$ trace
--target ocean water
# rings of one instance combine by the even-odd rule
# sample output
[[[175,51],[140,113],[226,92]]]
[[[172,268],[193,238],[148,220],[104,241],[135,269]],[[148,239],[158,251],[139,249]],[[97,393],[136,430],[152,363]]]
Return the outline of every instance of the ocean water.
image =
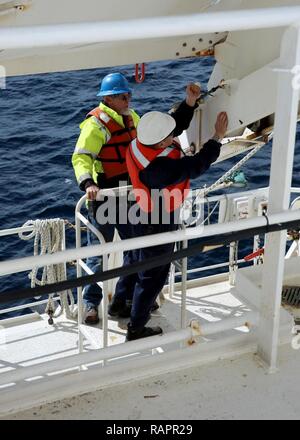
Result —
[[[74,210],[76,203],[83,194],[79,189],[76,183],[71,162],[71,158],[79,132],[79,125],[88,111],[98,105],[97,92],[101,78],[112,71],[111,69],[93,69],[80,71],[8,78],[5,90],[0,90],[0,146],[1,150],[0,173],[1,184],[0,199],[0,228],[4,229],[22,226],[28,220],[52,218],[61,217],[74,223]],[[134,79],[134,66],[124,66],[112,70],[123,72],[128,79],[133,90],[132,106],[140,115],[151,110],[168,111],[174,103],[184,99],[186,84],[191,81],[199,81],[205,87],[213,67],[213,61],[208,58],[152,63],[146,65],[146,81],[138,85]],[[271,151],[271,146],[267,145],[255,155],[243,169],[248,181],[248,189],[268,186]],[[33,255],[33,241],[21,241],[18,236],[0,237],[0,261]],[[205,174],[193,182],[193,186],[209,185],[217,179],[237,161],[237,157],[214,166]],[[193,257],[188,261],[191,267],[225,261],[229,249],[223,248]],[[29,286],[28,273],[22,273],[1,278],[0,293],[10,290]],[[293,185],[300,186],[299,140],[300,134],[298,129],[293,179]],[[67,230],[67,247],[74,247],[74,230]],[[243,242],[240,251],[240,257],[246,255],[251,250],[249,242]]]

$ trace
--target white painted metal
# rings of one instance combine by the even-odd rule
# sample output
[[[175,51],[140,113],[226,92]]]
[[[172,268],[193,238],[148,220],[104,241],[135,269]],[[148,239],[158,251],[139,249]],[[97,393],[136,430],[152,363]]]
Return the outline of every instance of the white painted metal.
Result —
[[[78,322],[78,349],[79,353],[83,353],[83,335],[80,328],[83,322],[83,311],[82,286],[77,287],[77,296],[78,316],[77,314]],[[81,249],[81,232],[80,230],[81,224],[80,220],[76,214],[75,217],[75,229],[76,245],[76,249]],[[80,264],[80,260],[78,257],[76,265],[76,271],[77,277],[82,277],[82,268]],[[79,210],[84,202],[83,198],[81,198],[76,205],[75,212]]]
[[[19,11],[1,20],[1,24],[6,27],[13,26],[26,26],[54,24],[61,23],[93,22],[102,20],[107,21],[122,19],[127,20],[133,17],[137,18],[166,16],[173,15],[177,16],[214,10],[233,9],[240,7],[241,0],[226,0],[226,2],[217,0],[189,0],[189,2],[179,2],[176,0],[166,0],[162,2],[159,0],[152,0],[151,4],[137,0],[131,0],[130,7],[121,0],[112,0],[107,4],[99,3],[99,0],[88,0],[84,3],[67,0],[51,0],[50,4],[48,0],[0,0],[0,9],[7,9],[7,2],[11,8],[12,3],[26,6],[23,11]],[[268,0],[262,0],[261,3],[268,7]],[[287,0],[289,5],[295,4],[295,0]],[[6,7],[1,4],[6,2]]]
[[[28,227],[23,227],[7,229],[4,229],[0,231],[0,237],[16,234],[27,232],[32,232],[33,230],[33,226],[26,226]]]
[[[176,269],[174,264],[172,263],[171,263],[169,275],[169,286],[168,293],[170,298],[173,298],[174,293],[175,277],[175,271]]]
[[[149,350],[178,342],[185,342],[185,347],[197,341],[196,337],[203,336],[207,336],[246,325],[249,329],[256,326],[258,317],[256,312],[249,312],[240,316],[236,316],[218,321],[199,325],[198,321],[193,320],[187,328],[167,333],[161,336],[154,336],[150,338],[128,342],[125,344],[120,344],[101,349],[66,357],[45,363],[41,363],[27,368],[19,368],[0,375],[0,384],[2,385],[37,377],[43,375],[52,373],[65,372],[66,370],[101,361],[114,359],[131,355],[142,351]]]
[[[263,188],[253,191],[249,191],[240,193],[236,193],[232,195],[222,195],[210,197],[208,198],[209,202],[218,202],[224,200],[227,204],[231,199],[233,197],[248,197],[253,196],[260,197],[260,194],[266,194],[267,188]],[[28,226],[26,227],[13,228],[0,231],[0,236],[6,236],[21,233],[28,232],[32,232],[32,226]],[[229,262],[187,270],[187,274],[205,271],[217,268],[225,267],[229,265]],[[172,265],[171,266],[169,286],[169,295],[171,299],[174,292],[174,277],[172,273],[176,268]],[[21,304],[21,305],[10,308],[0,310],[0,314],[23,309],[31,306],[31,304]],[[88,274],[93,274],[82,260],[79,260],[79,263],[84,270]],[[78,204],[77,211],[82,208],[85,201],[84,197]],[[300,189],[295,187],[290,190],[294,193],[299,193]],[[39,302],[32,303],[32,305],[37,305],[42,304],[47,302],[47,300]],[[86,219],[82,215],[81,219],[86,223]],[[175,276],[181,275],[181,272],[176,272]],[[129,191],[132,187],[126,187],[126,190]],[[244,260],[239,260],[238,263],[244,263]],[[119,192],[119,189],[115,187],[115,191]],[[228,221],[227,217],[221,221]],[[200,203],[204,203],[204,200],[199,200]],[[102,281],[98,284],[102,287]],[[77,229],[79,234],[79,226]],[[222,219],[224,217],[221,213]],[[290,256],[288,252],[287,257]]]
[[[104,244],[105,240],[103,234],[88,221],[78,210],[83,204],[79,202],[76,207],[75,212],[75,218],[79,220],[76,223],[76,237],[79,237],[78,244],[81,243],[81,223],[85,224],[98,239],[100,244]],[[102,288],[103,298],[101,307],[102,307],[103,344],[103,347],[107,347],[108,337],[108,319],[107,315],[108,299],[108,281],[103,281]],[[82,309],[80,319],[78,313],[78,329],[80,333],[83,327],[80,324],[82,323],[83,305],[82,298],[80,305]],[[108,256],[103,254],[103,270],[108,270]],[[82,297],[82,286],[77,289],[77,295]],[[85,271],[89,267],[85,267],[78,262],[80,269],[81,274],[82,272],[82,267]],[[79,344],[80,350],[83,348],[81,341]],[[91,270],[88,270],[89,275],[90,274]]]
[[[184,231],[176,231],[125,240],[121,242],[107,243],[103,245],[95,245],[79,249],[70,249],[66,251],[44,256],[34,257],[29,257],[11,260],[0,263],[0,275],[6,275],[12,273],[16,273],[27,270],[31,270],[34,267],[42,267],[49,264],[59,263],[76,259],[82,259],[98,255],[105,255],[126,250],[149,247],[158,244],[164,244],[179,241],[192,240],[198,237],[204,238],[211,236],[215,236],[230,232],[239,231],[267,225],[264,217],[258,217],[222,224],[216,224],[205,226],[198,226],[194,228],[189,228]],[[269,216],[269,224],[271,225],[280,223],[284,221],[295,221],[300,219],[300,212],[294,211],[283,211]]]
[[[257,325],[258,321],[258,312],[246,312],[242,317],[238,316],[217,321],[213,323],[205,323],[200,326],[200,332],[202,336],[208,336],[215,333],[223,332],[231,328],[237,328],[243,326],[245,326],[252,330]]]
[[[298,108],[299,92],[293,85],[293,75],[291,71],[295,65],[300,65],[300,27],[295,25],[287,30],[282,41],[281,56],[281,67],[288,70],[279,75],[274,138],[272,153],[268,213],[271,217],[277,213],[288,209],[290,201],[290,190],[292,174]],[[258,353],[261,358],[269,368],[270,372],[275,371],[277,367],[277,355],[280,311],[286,237],[286,231],[267,234],[265,247],[263,285],[260,312],[259,338]]]
[[[276,123],[276,135],[273,162],[278,165],[279,171],[273,165],[271,179],[271,206],[269,219],[270,224],[289,219],[300,219],[300,213],[287,211],[288,205],[291,169],[295,130],[295,117],[297,113],[298,95],[287,82],[281,86],[278,102],[278,113],[285,113],[282,120],[278,119]],[[282,281],[284,238],[284,233],[275,233],[270,235],[267,243],[265,272],[263,284],[265,289],[262,305],[262,311],[259,334],[259,352],[263,359],[268,363],[273,371],[276,366],[276,358],[279,328],[279,309],[280,292]],[[204,231],[197,228],[183,232],[163,234],[158,236],[150,236],[151,240],[143,239],[134,239],[120,243],[102,245],[80,250],[63,252],[56,255],[51,259],[44,258],[34,259],[30,257],[22,263],[18,260],[11,260],[6,267],[4,262],[0,264],[0,273],[10,273],[12,266],[16,263],[16,272],[28,269],[30,265],[39,266],[55,262],[64,262],[74,258],[83,258],[94,255],[106,255],[111,252],[150,245],[179,241],[191,240],[199,236],[203,237],[236,230],[240,230],[265,224],[265,219],[260,218],[232,222],[225,225],[213,225],[205,227]],[[161,337],[156,337],[104,349],[99,352],[90,352],[66,358],[13,372],[1,377],[8,382],[25,379],[34,375],[45,374],[58,370],[77,367],[88,362],[96,362],[116,356],[127,356],[138,350],[155,349],[162,344],[176,342],[183,338],[199,336],[199,330],[196,325],[194,328],[167,334]],[[213,26],[215,31],[222,23],[216,21],[216,17],[229,17],[225,20],[227,31],[232,25],[235,30],[241,25],[253,29],[263,25],[265,27],[274,26],[280,23],[286,25],[293,22],[299,16],[299,8],[296,8],[289,22],[281,23],[287,19],[288,12],[282,20],[284,10],[265,14],[262,9],[258,15],[257,10],[211,16],[207,16],[207,26]],[[255,312],[228,320],[202,326],[200,334],[207,335],[231,329],[236,326],[245,324],[245,319],[253,321],[254,326],[258,317]],[[294,67],[289,63],[296,58],[300,63],[300,54],[299,29],[295,27],[288,31],[292,34],[284,43],[282,61],[288,61],[288,68]],[[163,356],[157,355],[150,358],[155,361],[147,367],[142,373],[146,375],[153,374],[152,367],[155,363],[159,364]],[[163,36],[161,26],[165,21],[158,17],[154,34]],[[196,25],[193,21],[186,26],[185,22],[179,30],[179,36],[188,26],[192,32],[196,32]],[[223,339],[219,342],[219,350],[223,356],[229,342]],[[56,383],[60,382],[63,388],[73,382],[74,376],[68,383],[68,377],[64,375]],[[48,44],[61,44],[45,32],[44,37]],[[69,393],[73,393],[84,388],[79,379]],[[250,339],[253,347],[253,340],[248,334],[238,340],[248,346]],[[85,25],[71,27],[77,37],[79,29],[85,29]],[[12,44],[18,44],[20,27],[15,34],[16,38],[11,40]],[[173,26],[176,21],[172,19],[166,32],[174,32]],[[28,390],[21,387],[19,398],[27,396]],[[32,37],[25,33],[24,46],[29,44]],[[205,14],[201,14],[201,19],[197,26],[201,25],[203,32]],[[283,154],[282,145],[288,143],[288,152]],[[150,38],[146,27],[142,38]],[[59,36],[66,37],[67,28],[63,26],[64,30]],[[290,41],[297,41],[296,47],[290,47]],[[176,356],[179,360],[183,353],[182,349]],[[274,265],[271,259],[274,254],[277,258]],[[82,272],[79,263],[77,272],[79,276]],[[82,246],[77,236],[76,246]],[[79,314],[79,323],[82,323],[82,314]],[[199,348],[205,352],[205,343]],[[239,17],[239,22],[230,19]],[[152,24],[152,20],[147,20],[148,25]],[[98,31],[91,37],[96,38]],[[53,390],[52,399],[57,391]],[[172,356],[164,358],[169,361]],[[79,302],[82,295],[80,289]],[[131,37],[137,38],[138,33]],[[39,391],[44,388],[42,384]],[[167,365],[168,371],[171,365]],[[47,389],[48,383],[43,390]]]
[[[28,408],[52,401],[60,401],[65,398],[83,394],[90,391],[101,390],[105,387],[114,386],[113,390],[117,395],[118,403],[120,404],[119,384],[138,382],[143,378],[156,376],[163,373],[169,376],[173,371],[202,365],[226,359],[233,359],[244,353],[253,353],[256,346],[254,335],[244,334],[238,334],[235,336],[225,337],[221,340],[217,340],[207,344],[194,344],[185,350],[181,349],[160,355],[135,359],[128,359],[126,365],[118,363],[107,368],[93,368],[83,371],[54,376],[45,381],[41,381],[20,384],[15,388],[9,388],[1,391],[0,406],[0,414],[4,416],[10,412],[15,412],[23,408]]]
[[[181,261],[182,266],[182,270],[181,283],[182,284],[181,289],[181,327],[182,329],[186,328],[187,323],[186,310],[186,305],[187,285],[187,258],[183,258]],[[184,240],[182,244],[182,248],[184,249],[188,247],[188,241]],[[183,229],[185,229],[185,226],[183,226]]]
[[[300,19],[300,6],[261,9],[259,14],[254,10],[232,11],[175,16],[128,20],[124,21],[106,21],[90,23],[83,23],[33,27],[29,29],[25,27],[11,28],[2,28],[0,32],[1,50],[44,47],[58,47],[110,42],[123,40],[130,41],[135,40],[172,37],[176,35],[186,36],[196,34],[204,34],[219,31],[243,30],[250,29],[271,28],[290,25]]]
[[[295,240],[291,245],[288,251],[285,256],[285,259],[287,259],[291,258],[295,256],[299,256],[299,240]]]
[[[261,265],[250,266],[239,269],[237,273],[236,284],[232,292],[233,295],[238,298],[244,303],[248,304],[251,309],[260,310],[263,291],[264,264],[259,264]],[[299,285],[299,272],[300,258],[294,257],[295,258],[285,259],[284,264],[284,270],[283,279],[285,284],[290,285]],[[290,336],[294,322],[292,315],[288,313],[285,309],[281,307],[280,312],[280,328],[284,327],[289,328]]]
[[[272,69],[278,66],[278,60],[275,60],[271,63],[266,65],[244,77],[239,80],[232,78],[227,81],[225,91],[220,91],[216,92],[214,97],[208,99],[203,111],[202,126],[202,136],[201,143],[205,142],[211,137],[214,132],[214,125],[218,112],[226,110],[229,116],[228,134],[231,136],[242,134],[243,130],[251,123],[259,120],[274,113],[276,105],[276,94],[274,93],[277,84],[276,79]],[[219,83],[219,79],[213,76],[210,81],[207,87],[215,86]],[[243,105],[247,101],[247,106]],[[251,48],[252,52],[255,49]],[[242,54],[237,55],[242,56]]]
[[[98,369],[90,379],[91,393],[67,399],[56,398],[54,403],[41,406],[40,401],[30,410],[5,415],[5,419],[17,421],[22,420],[103,420],[107,421],[124,420],[123,425],[131,426],[132,420],[140,427],[140,420],[155,420],[158,426],[166,420],[172,425],[182,420],[195,426],[198,420],[273,420],[276,425],[277,420],[298,421],[300,412],[299,391],[297,386],[299,371],[299,352],[291,350],[288,345],[280,346],[279,359],[284,368],[276,375],[266,376],[264,371],[258,367],[251,353],[242,354],[238,357],[223,359],[210,358],[210,362],[201,366],[203,360],[207,361],[209,357],[203,353],[198,353],[198,358],[201,364],[197,363],[191,368],[182,370],[182,360],[168,358],[169,366],[178,365],[178,371],[170,370],[158,375],[154,378],[135,377],[135,381],[127,377],[127,383],[108,385],[109,376],[103,377],[104,371]],[[24,404],[27,397],[24,390],[18,397],[18,406]],[[8,403],[6,409],[12,406],[14,395],[5,397]],[[133,370],[131,377],[138,370],[143,371],[143,366],[139,364]],[[114,370],[113,374],[118,380],[123,372]],[[70,377],[68,381],[70,390],[73,391]],[[153,399],[142,398],[145,394]],[[218,350],[215,345],[214,356]],[[97,378],[97,374],[101,375],[101,379]],[[0,413],[3,408],[3,403],[0,408]]]
[[[161,336],[156,336],[142,340],[132,341],[125,344],[120,344],[99,350],[95,350],[66,357],[45,363],[41,363],[27,368],[20,368],[0,375],[0,384],[2,385],[43,375],[66,370],[79,367],[81,365],[87,365],[93,363],[124,356],[128,356],[134,353],[143,351],[186,340],[186,341],[196,336],[194,329],[191,327],[182,330],[171,332]],[[242,320],[242,325],[245,321]],[[197,333],[199,336],[199,329]]]
[[[153,38],[152,40],[132,41],[130,45],[126,41],[103,44],[79,45],[61,48],[59,51],[52,48],[46,48],[24,49],[19,51],[11,50],[0,52],[0,64],[5,67],[6,74],[7,76],[37,73],[76,70],[80,69],[93,68],[119,66],[144,62],[151,62],[160,60],[185,58],[188,57],[195,57],[197,53],[208,48],[211,44],[217,44],[222,38],[227,37],[225,33],[216,34],[214,33],[201,36],[202,40],[200,43],[198,35],[169,38],[162,40]],[[125,72],[130,78],[130,72],[126,66]],[[151,65],[149,70],[146,66],[146,78],[147,72],[151,69]],[[124,71],[124,67],[117,67],[122,71]],[[133,68],[131,74],[135,74]]]
[[[200,272],[210,270],[219,268],[228,267],[230,264],[230,262],[224,262],[226,263],[221,263],[208,266],[201,267],[187,270],[187,274]],[[236,262],[239,264],[245,263],[245,259],[241,259]],[[176,272],[175,275],[176,276],[180,275],[182,273],[180,272]]]
[[[237,262],[238,246],[238,242],[231,242],[229,248],[229,281],[232,286],[235,284],[235,275],[238,268]]]
[[[45,300],[38,301],[30,303],[28,303],[16,306],[3,309],[0,310],[0,315],[3,314],[15,311],[21,310],[25,308],[35,307],[36,306],[44,304],[47,304],[48,300],[49,299],[45,299]],[[56,302],[60,301],[60,297],[53,297],[52,300]]]
[[[281,40],[285,29],[283,27],[274,29],[259,29],[255,32],[246,30],[242,31],[230,32],[224,42],[216,46],[215,51],[215,57],[217,61],[214,71],[209,81],[209,87],[213,86],[216,80],[220,79],[229,80],[233,78],[239,80],[262,68],[272,62],[280,56],[280,52]]]

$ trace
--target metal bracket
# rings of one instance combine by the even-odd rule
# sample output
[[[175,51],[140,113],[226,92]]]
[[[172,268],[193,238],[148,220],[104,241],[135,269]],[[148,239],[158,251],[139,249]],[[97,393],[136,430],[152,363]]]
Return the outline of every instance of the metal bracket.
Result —
[[[0,0],[0,16],[6,15],[13,12],[23,12],[32,2],[32,0],[16,0],[12,1],[8,1],[2,2]]]

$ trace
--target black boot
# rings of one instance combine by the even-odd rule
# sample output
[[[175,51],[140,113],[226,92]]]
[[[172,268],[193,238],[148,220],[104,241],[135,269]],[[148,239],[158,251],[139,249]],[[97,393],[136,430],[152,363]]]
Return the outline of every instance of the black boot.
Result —
[[[111,316],[123,318],[129,318],[131,313],[131,305],[130,305],[123,301],[119,299],[112,299],[112,302],[109,304],[108,309],[108,314]]]
[[[138,339],[152,336],[159,335],[163,333],[163,330],[159,327],[144,327],[140,329],[134,329],[129,323],[126,337],[126,341],[130,341]]]
[[[157,310],[157,308],[158,310],[160,306],[159,305],[156,300],[155,302],[151,308],[151,312],[153,312]]]

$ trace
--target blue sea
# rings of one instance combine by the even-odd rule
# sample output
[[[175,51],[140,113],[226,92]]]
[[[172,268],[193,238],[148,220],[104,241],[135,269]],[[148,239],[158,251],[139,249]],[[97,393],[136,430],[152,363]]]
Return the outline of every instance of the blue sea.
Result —
[[[98,105],[97,91],[101,80],[112,69],[94,69],[80,71],[7,78],[6,90],[0,90],[0,140],[1,152],[0,171],[1,181],[0,204],[0,229],[12,228],[21,226],[28,220],[52,218],[60,217],[74,223],[74,210],[76,203],[83,194],[79,189],[76,183],[71,162],[71,158],[79,132],[79,125],[89,110]],[[185,98],[185,85],[191,81],[200,81],[204,90],[214,65],[211,58],[194,58],[177,61],[150,63],[146,65],[146,80],[141,84],[136,83],[134,77],[134,66],[123,66],[112,71],[120,71],[127,77],[133,90],[132,107],[141,115],[150,110],[168,111],[174,103]],[[247,189],[268,186],[271,154],[271,145],[267,145],[251,159],[243,169],[248,181]],[[0,237],[0,261],[33,255],[33,241],[22,241],[16,236]],[[208,172],[193,182],[193,186],[211,185],[240,158],[235,157],[212,167]],[[223,248],[189,259],[189,267],[213,264],[225,261],[228,255],[228,248]],[[27,272],[1,278],[0,292],[28,287],[29,281]],[[293,180],[293,186],[300,186],[300,160],[299,143],[300,134],[298,128]],[[75,247],[74,230],[67,230],[67,247]],[[244,242],[240,248],[239,258],[251,251],[250,242]],[[74,271],[70,271],[69,276],[74,276]]]

